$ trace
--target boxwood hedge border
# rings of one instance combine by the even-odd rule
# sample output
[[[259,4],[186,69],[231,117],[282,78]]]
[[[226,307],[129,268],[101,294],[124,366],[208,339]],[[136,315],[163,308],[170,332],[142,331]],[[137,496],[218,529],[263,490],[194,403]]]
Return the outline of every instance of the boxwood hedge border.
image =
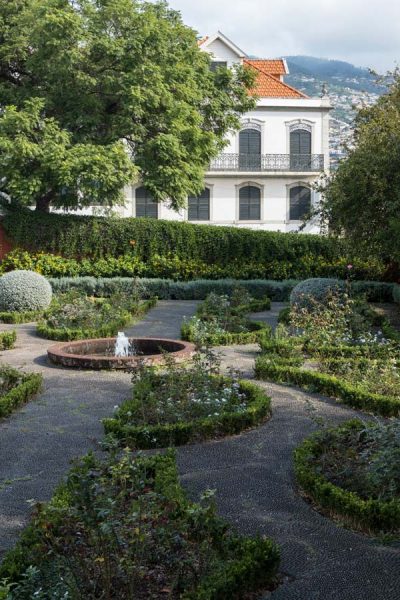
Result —
[[[119,445],[140,449],[164,448],[171,446],[178,446],[203,441],[209,439],[238,434],[245,429],[252,428],[269,418],[271,414],[271,400],[259,386],[252,382],[240,380],[240,391],[246,394],[248,402],[248,409],[241,413],[224,413],[220,415],[178,423],[146,426],[125,425],[116,417],[103,419],[102,421],[106,434],[110,434],[119,441]]]
[[[238,598],[249,592],[255,592],[276,585],[276,575],[280,560],[280,551],[275,542],[269,538],[244,536],[231,532],[230,553],[234,557],[227,560],[223,569],[216,570],[200,581],[196,591],[186,591],[182,596],[182,600],[215,600],[219,598]],[[72,505],[67,483],[63,483],[57,489],[49,503],[42,507],[38,515],[25,529],[15,547],[7,553],[0,567],[0,580],[8,580],[8,583],[16,583],[22,579],[25,572],[32,562],[32,557],[40,552],[40,542],[43,531],[42,524],[46,519],[50,524],[56,522],[57,514],[52,508]],[[145,463],[148,472],[154,471],[155,485],[158,491],[165,496],[166,500],[195,507],[194,503],[188,500],[179,480],[174,451],[169,451],[164,455],[147,456],[137,459]],[[222,520],[217,517],[219,526]]]
[[[16,386],[0,397],[0,418],[8,417],[11,413],[22,405],[26,403],[38,393],[40,392],[43,384],[43,378],[41,374],[33,373],[22,374],[17,370],[5,365],[5,368],[12,373],[19,382]]]
[[[0,350],[5,350],[12,349],[15,345],[17,337],[16,330],[11,330],[13,331],[8,331],[0,332]]]
[[[265,322],[247,320],[246,327],[252,330],[236,333],[227,332],[211,334],[206,336],[207,341],[210,345],[215,346],[244,345],[247,344],[258,343],[263,339],[271,335],[271,327]],[[181,329],[181,335],[182,339],[193,343],[197,341],[194,328],[189,321],[182,324]]]
[[[294,452],[294,466],[297,483],[303,492],[319,507],[334,517],[339,517],[352,527],[366,532],[378,534],[400,532],[400,500],[382,501],[375,499],[365,500],[358,495],[333,484],[322,474],[318,471],[315,461],[324,451],[323,437],[327,431],[316,433],[306,439]],[[354,419],[336,428],[331,428],[328,432],[346,432],[351,429],[358,430],[365,428],[365,423]]]
[[[115,336],[120,329],[131,324],[134,318],[139,318],[156,305],[158,299],[152,298],[141,303],[138,312],[133,315],[127,311],[121,312],[120,316],[109,323],[105,324],[98,328],[54,328],[47,325],[45,321],[40,321],[37,325],[36,329],[38,336],[47,339],[59,341],[72,341],[82,339],[110,337]]]
[[[377,394],[369,393],[334,376],[314,371],[272,362],[268,355],[262,355],[256,358],[255,370],[256,378],[273,381],[277,383],[294,385],[304,389],[314,391],[333,398],[356,409],[387,417],[400,417],[400,402],[398,398]]]
[[[20,324],[37,321],[43,315],[43,311],[37,312],[39,311],[25,311],[21,312],[0,312],[0,322],[7,324]]]

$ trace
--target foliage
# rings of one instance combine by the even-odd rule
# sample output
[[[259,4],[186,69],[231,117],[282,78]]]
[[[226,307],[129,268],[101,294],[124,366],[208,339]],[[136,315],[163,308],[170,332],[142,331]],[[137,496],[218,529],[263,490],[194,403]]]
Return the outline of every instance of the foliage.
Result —
[[[166,367],[161,373],[155,368],[140,364],[133,372],[132,380],[134,384],[132,398],[124,402],[117,410],[113,418],[103,420],[106,433],[119,440],[119,444],[140,448],[152,448],[179,445],[220,436],[235,434],[264,420],[270,415],[270,399],[256,386],[248,382],[240,381],[235,373],[225,377],[220,377],[218,357],[207,347],[203,347],[195,354],[191,365],[183,369],[171,357],[165,356]]]
[[[132,322],[133,318],[142,315],[155,305],[156,300],[152,299],[141,303],[138,295],[141,291],[137,285],[136,290],[132,289],[130,297],[116,292],[107,299],[98,299],[85,296],[75,290],[70,291],[55,297],[50,308],[43,315],[43,319],[37,324],[37,331],[39,335],[48,339],[67,341],[82,339],[115,336],[119,330]]]
[[[15,344],[16,340],[16,331],[14,330],[12,331],[0,332],[0,350],[5,350],[13,348]]]
[[[392,346],[392,357],[379,358],[327,359],[320,361],[319,365],[320,371],[337,376],[341,379],[359,387],[367,392],[391,396],[400,398],[400,355],[398,346]],[[395,351],[397,349],[397,358]]]
[[[182,272],[181,262],[186,264],[189,271],[187,278],[217,278],[228,277],[244,279],[305,279],[311,277],[332,277],[345,278],[348,273],[347,264],[353,262],[352,278],[368,280],[382,279],[384,272],[384,264],[364,258],[354,260],[348,256],[345,246],[337,239],[314,235],[260,231],[231,227],[221,227],[210,225],[197,225],[192,223],[141,218],[106,218],[53,214],[38,214],[33,211],[8,208],[3,224],[10,238],[16,245],[33,252],[50,253],[72,259],[91,259],[84,267],[99,259],[107,259],[105,263],[98,263],[97,268],[107,268],[110,275],[109,258],[122,260],[122,266],[117,261],[111,269],[132,269],[137,262],[146,264],[154,260],[155,267],[160,274],[162,269],[168,269],[170,274],[161,276],[175,278],[171,273]],[[216,274],[212,276],[212,268]]]
[[[400,507],[398,482],[399,466],[399,428],[398,421],[388,425],[372,424],[365,425],[362,421],[353,420],[336,429],[323,430],[305,440],[295,452],[294,458],[296,478],[300,486],[313,501],[331,514],[338,516],[352,526],[373,533],[398,533],[400,529]]]
[[[0,312],[0,322],[10,324],[20,324],[35,321],[41,317],[44,311],[24,311],[22,312]]]
[[[393,299],[396,303],[400,304],[400,285],[394,285],[393,288]]]
[[[328,223],[331,231],[345,235],[356,254],[374,256],[387,261],[400,262],[400,252],[398,242],[400,231],[400,197],[398,192],[400,185],[400,173],[398,167],[400,160],[400,73],[398,69],[393,75],[392,84],[387,91],[373,106],[360,108],[355,121],[354,147],[349,149],[348,158],[341,162],[338,169],[322,184],[324,190],[321,208],[323,222]]]
[[[16,270],[0,277],[0,310],[11,312],[38,311],[47,308],[50,304],[52,296],[52,289],[46,278],[32,271]]]
[[[345,282],[329,278],[311,278],[300,282],[292,291],[290,297],[291,306],[297,306],[298,308],[313,309],[315,303],[322,303],[333,293],[340,294],[345,291]]]
[[[11,155],[23,187],[14,184],[10,190],[10,171],[3,182],[4,189],[20,200],[37,199],[39,207],[47,208],[49,204],[74,208],[88,204],[94,196],[100,204],[110,204],[117,200],[117,184],[129,180],[128,174],[138,174],[157,200],[169,199],[174,207],[183,207],[189,193],[202,191],[204,170],[210,160],[222,149],[226,132],[239,127],[239,115],[254,107],[254,100],[247,92],[254,80],[251,70],[245,68],[210,70],[210,57],[199,49],[195,32],[182,23],[180,13],[171,9],[163,2],[152,3],[139,0],[17,0],[0,5],[0,103],[6,116],[12,114],[4,144],[6,162]],[[22,151],[19,163],[10,141],[13,132]],[[34,105],[40,107],[40,119],[31,119]],[[36,140],[26,139],[24,129],[27,124]],[[24,126],[19,137],[21,119]]]
[[[121,456],[101,461],[90,454],[75,466],[64,484],[46,507],[39,507],[30,526],[24,533],[17,547],[7,555],[0,570],[1,576],[16,584],[11,593],[9,600],[69,598],[86,598],[90,600],[100,597],[122,600],[132,598],[164,598],[194,600],[214,600],[218,598],[243,598],[247,593],[271,585],[279,562],[279,552],[275,544],[268,539],[239,537],[217,516],[210,492],[203,494],[199,505],[188,501],[179,483],[174,454],[141,457],[125,451]]]
[[[81,208],[94,205],[112,206],[125,200],[122,192],[123,186],[131,183],[138,173],[121,141],[103,145],[92,143],[76,143],[68,130],[62,130],[54,118],[46,118],[43,99],[33,98],[24,102],[21,109],[11,106],[6,106],[0,115],[0,169],[3,177],[0,183],[0,190],[8,194],[11,198],[29,206],[34,205],[47,207],[50,203],[55,208]]]
[[[33,396],[39,392],[42,386],[42,375],[34,373],[27,374],[3,364],[0,368],[0,418],[6,417],[23,404],[30,400]]]
[[[233,290],[231,297],[216,294],[211,292],[199,306],[194,317],[183,323],[181,330],[182,338],[187,340],[201,343],[205,342],[212,345],[222,345],[250,343],[269,335],[271,329],[266,323],[252,321],[246,318],[247,312],[267,310],[271,307],[269,297],[258,301],[252,298],[246,289],[239,287]]]

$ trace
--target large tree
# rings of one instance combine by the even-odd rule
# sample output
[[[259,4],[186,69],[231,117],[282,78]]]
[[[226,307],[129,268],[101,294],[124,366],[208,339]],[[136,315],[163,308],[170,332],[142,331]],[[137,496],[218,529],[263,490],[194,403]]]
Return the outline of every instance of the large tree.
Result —
[[[348,157],[340,163],[339,167],[323,184],[323,199],[321,205],[322,218],[329,226],[330,230],[347,238],[353,249],[367,256],[373,256],[390,263],[400,263],[400,72],[391,75],[391,83],[386,93],[373,106],[360,109],[355,120],[354,146],[349,150]]]
[[[27,152],[18,162],[15,151],[9,161],[1,160],[0,187],[15,199],[45,210],[51,205],[75,208],[88,204],[92,195],[100,204],[102,191],[106,205],[121,201],[123,195],[113,193],[135,175],[140,177],[157,200],[170,199],[174,208],[183,206],[189,193],[201,191],[205,169],[211,158],[220,152],[227,132],[238,127],[240,114],[252,107],[254,100],[246,93],[254,81],[249,69],[222,69],[212,72],[209,67],[209,57],[199,49],[195,32],[183,24],[179,13],[170,9],[165,2],[153,3],[138,0],[9,0],[0,4],[0,123],[4,118],[8,122],[0,128],[0,144],[4,150],[12,138],[9,120],[31,122],[22,132],[28,144],[37,145],[31,157]],[[75,150],[75,161],[67,179],[55,176],[62,154],[67,151],[71,155]],[[57,150],[54,154],[43,147],[50,139],[41,128],[56,129]],[[122,143],[134,167],[131,172],[121,156]],[[90,162],[97,148],[97,168],[91,172]],[[95,175],[102,163],[104,167],[101,181]],[[83,178],[87,184],[84,190],[79,184]],[[17,179],[25,182],[18,191]],[[29,186],[30,173],[36,181]],[[38,154],[43,168],[38,168]],[[107,172],[112,179],[107,186]],[[96,190],[90,195],[90,184]]]

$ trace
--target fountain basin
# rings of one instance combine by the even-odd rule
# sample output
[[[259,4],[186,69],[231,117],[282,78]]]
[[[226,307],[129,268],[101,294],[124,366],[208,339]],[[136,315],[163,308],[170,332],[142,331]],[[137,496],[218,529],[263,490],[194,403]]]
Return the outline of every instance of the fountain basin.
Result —
[[[167,339],[139,338],[129,338],[130,343],[138,353],[127,357],[114,357],[115,338],[100,338],[61,343],[51,346],[47,351],[50,362],[66,367],[97,370],[106,369],[124,369],[130,366],[135,366],[140,360],[145,359],[147,365],[160,364],[164,362],[163,351],[171,354],[176,361],[182,361],[190,359],[195,350],[194,344],[182,341]]]

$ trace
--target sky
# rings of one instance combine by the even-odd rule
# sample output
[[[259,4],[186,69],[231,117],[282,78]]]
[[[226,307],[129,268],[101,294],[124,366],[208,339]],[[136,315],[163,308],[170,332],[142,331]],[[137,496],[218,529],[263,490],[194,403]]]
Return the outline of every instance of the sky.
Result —
[[[358,66],[374,68],[382,73],[400,63],[400,0],[169,0],[170,7],[180,11],[185,23],[195,29],[201,34],[211,34],[220,30],[248,54],[263,57],[275,57],[300,54],[348,61]]]

